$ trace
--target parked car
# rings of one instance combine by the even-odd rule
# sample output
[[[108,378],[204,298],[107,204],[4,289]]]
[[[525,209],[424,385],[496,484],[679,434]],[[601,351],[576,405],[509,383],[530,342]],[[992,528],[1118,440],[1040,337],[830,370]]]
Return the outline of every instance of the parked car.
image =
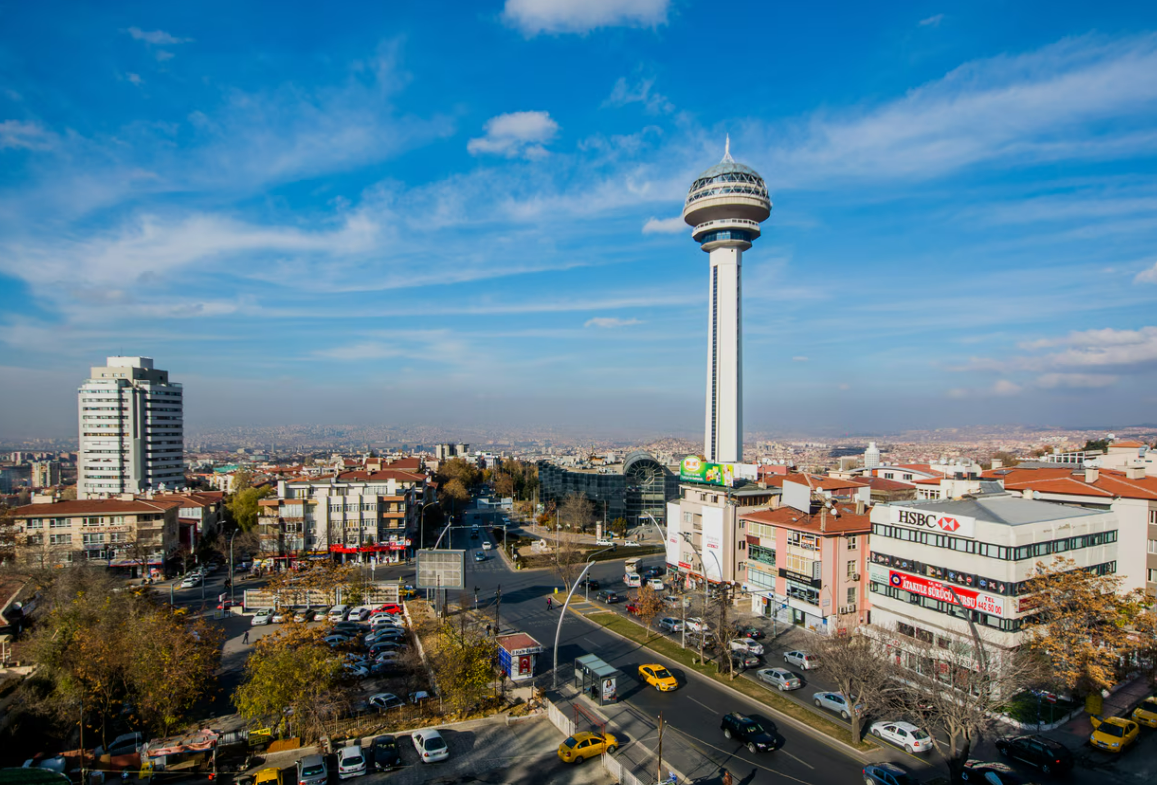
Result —
[[[666,588],[662,580],[658,578],[650,578],[647,583],[650,588],[656,591],[662,591]]]
[[[330,606],[320,606],[315,609],[314,618],[318,621],[327,621],[330,610]]]
[[[647,684],[662,692],[675,690],[679,686],[676,679],[662,664],[645,664],[639,666],[638,671],[640,678]]]
[[[404,616],[404,610],[402,605],[395,603],[385,603],[372,610],[372,616],[378,616],[384,614],[396,616]]]
[[[1152,728],[1157,728],[1157,695],[1146,698],[1132,713],[1132,719],[1139,723]]]
[[[865,785],[919,785],[919,781],[899,764],[887,763],[871,764],[863,768],[862,773]]]
[[[668,595],[663,598],[664,604],[673,607],[679,607],[681,602],[684,607],[690,607],[693,601],[690,596],[681,597],[677,595]]]
[[[132,732],[122,734],[113,739],[107,746],[97,746],[93,752],[94,756],[98,758],[105,754],[114,756],[131,754],[137,752],[144,741],[143,736],[140,732]]]
[[[626,547],[641,547],[640,543],[636,541],[628,540],[622,544]]]
[[[969,760],[964,763],[961,775],[961,779],[968,782],[976,782],[985,785],[1033,785],[1028,779],[1013,770],[1007,764],[996,762],[984,762],[977,760]]]
[[[313,620],[314,616],[314,610],[307,608],[303,608],[296,611],[292,620],[297,623],[305,623]]]
[[[757,667],[762,664],[761,658],[757,655],[746,652],[738,651],[730,651],[730,658],[736,670],[745,670],[750,668]]]
[[[688,631],[685,635],[687,645],[694,648],[700,648],[701,645],[704,650],[710,650],[716,648],[717,642],[713,632],[707,631],[703,632],[695,631]]]
[[[380,665],[391,666],[397,665],[399,661],[399,653],[395,651],[382,651],[374,656],[374,662]]]
[[[371,747],[370,757],[374,771],[387,771],[401,765],[402,761],[395,736],[389,735],[382,735],[374,738]]]
[[[284,781],[283,772],[278,767],[265,767],[257,772],[254,776],[252,781],[253,785],[284,785]]]
[[[270,623],[275,624],[280,624],[292,619],[292,609],[280,608],[274,612],[270,618]]]
[[[362,749],[358,744],[339,748],[337,755],[337,768],[339,780],[342,780],[366,774],[367,770],[367,763]]]
[[[1039,735],[1024,735],[1015,737],[999,739],[995,742],[996,749],[1006,757],[1015,759],[1036,767],[1045,775],[1071,770],[1074,764],[1074,759],[1070,750],[1060,743]]]
[[[333,622],[344,621],[348,615],[351,607],[342,604],[333,606],[329,612],[328,617],[329,621]]]
[[[602,735],[590,732],[579,732],[569,737],[560,744],[557,753],[559,758],[566,763],[576,764],[603,754],[613,754],[618,748],[618,739],[612,734]]]
[[[631,602],[626,605],[625,609],[629,614],[634,615],[638,615],[641,610],[640,606],[635,602]]]
[[[804,670],[810,670],[818,668],[820,663],[818,656],[802,650],[795,650],[784,653],[784,662],[790,664],[794,665]]]
[[[343,667],[348,674],[356,678],[367,678],[370,674],[369,669],[365,666],[348,662],[343,664]]]
[[[710,631],[710,626],[699,617],[694,617],[686,619],[685,623],[687,630],[695,632],[706,631]]]
[[[323,641],[332,647],[335,647],[349,642],[349,638],[343,635],[334,633],[323,638]]]
[[[404,706],[405,702],[393,693],[378,693],[368,697],[368,705],[379,710],[387,710]]]
[[[420,705],[431,698],[430,694],[425,689],[409,693],[409,703],[412,705]]]
[[[217,610],[227,610],[234,607],[239,607],[241,603],[232,600],[227,600],[220,602],[217,606]]]
[[[327,785],[328,779],[328,770],[324,758],[316,754],[304,756],[298,760],[297,767],[298,781],[299,785]]]
[[[813,694],[813,701],[816,706],[836,713],[846,720],[850,719],[850,712],[854,710],[858,716],[863,713],[863,704],[858,704],[853,708],[849,705],[849,701],[840,692],[820,691]]]
[[[911,723],[903,721],[879,721],[871,725],[869,729],[872,735],[906,749],[909,753],[921,753],[930,752],[934,746],[932,740],[927,732]]]
[[[683,628],[683,622],[679,619],[671,617],[664,617],[659,620],[658,625],[660,629],[665,632],[673,633],[681,631]]]
[[[448,746],[439,732],[433,729],[423,729],[412,732],[411,738],[420,759],[424,764],[446,759],[449,755]]]
[[[738,713],[729,713],[722,718],[721,729],[726,739],[735,739],[744,744],[751,753],[771,751],[776,750],[777,738],[777,730],[775,725],[769,721],[760,721]]]
[[[371,615],[371,608],[362,606],[353,608],[348,612],[347,620],[362,622],[368,621]]]
[[[764,655],[764,649],[762,645],[748,638],[738,638],[730,641],[729,646],[732,651],[744,652],[756,655]]]
[[[385,627],[390,627],[401,628],[405,626],[404,620],[387,614],[383,614],[372,618],[369,623],[369,628],[373,630]]]
[[[1089,718],[1094,728],[1089,740],[1092,746],[1110,752],[1119,753],[1136,741],[1139,734],[1139,724],[1131,720],[1115,716],[1103,717],[1093,715]]]
[[[802,686],[802,682],[794,673],[782,668],[766,668],[758,671],[757,675],[760,681],[777,688],[782,691],[788,691],[798,689]]]
[[[608,590],[602,590],[596,596],[596,600],[608,604],[613,604],[622,601],[622,597],[614,591]]]
[[[599,539],[595,541],[595,546],[606,547],[610,547],[614,545],[614,541],[603,538],[605,539]]]
[[[738,636],[748,638],[755,640],[760,640],[764,638],[766,634],[760,629],[755,627],[747,626],[738,628]]]
[[[266,608],[258,611],[254,616],[251,622],[252,626],[268,625],[273,614],[273,609]]]

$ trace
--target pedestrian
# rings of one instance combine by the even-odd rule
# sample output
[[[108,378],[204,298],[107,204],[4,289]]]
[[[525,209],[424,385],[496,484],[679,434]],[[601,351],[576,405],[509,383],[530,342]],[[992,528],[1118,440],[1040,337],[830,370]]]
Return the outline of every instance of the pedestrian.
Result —
[[[552,608],[552,598],[548,596],[547,599],[547,603],[548,611],[553,609]]]
[[[249,642],[249,632],[250,631],[246,630],[243,637],[243,644],[248,646]]]
[[[725,769],[722,776],[722,785],[733,785],[733,779],[731,773]]]

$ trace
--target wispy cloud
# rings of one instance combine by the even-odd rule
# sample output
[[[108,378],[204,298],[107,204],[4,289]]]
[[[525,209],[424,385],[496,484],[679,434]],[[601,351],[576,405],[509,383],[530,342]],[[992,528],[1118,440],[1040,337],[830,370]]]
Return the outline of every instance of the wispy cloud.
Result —
[[[138,86],[142,85],[144,80],[142,78],[139,74],[129,72],[125,74],[125,79],[134,85]]]
[[[505,22],[529,37],[542,33],[585,33],[601,27],[654,27],[666,23],[669,0],[506,0],[503,15]]]
[[[493,154],[509,158],[522,157],[533,159],[545,157],[549,154],[544,145],[552,140],[560,128],[546,111],[523,111],[499,115],[488,120],[484,127],[486,134],[482,137],[470,139],[467,144],[467,149],[472,155]]]
[[[617,328],[635,325],[642,324],[641,320],[634,318],[598,317],[594,317],[585,322],[584,327],[595,327],[604,329]]]
[[[924,27],[938,27],[943,20],[945,15],[941,13],[920,20],[917,25]]]
[[[660,219],[653,217],[647,220],[642,229],[643,234],[675,234],[684,232],[689,228],[681,217],[677,216],[670,218]]]
[[[632,84],[624,77],[620,77],[616,82],[611,93],[603,103],[603,107],[620,107],[635,103],[641,103],[646,111],[653,114],[666,114],[674,111],[674,104],[662,94],[652,91],[654,79],[641,78]]]
[[[804,363],[809,361],[809,357],[805,356],[793,356],[792,359],[793,362],[797,362]]]
[[[47,150],[54,146],[57,140],[57,136],[37,123],[28,121],[8,120],[0,122],[0,149],[11,148],[34,150]]]
[[[192,38],[179,38],[161,30],[150,31],[146,31],[136,27],[129,27],[126,32],[134,39],[153,45],[175,45],[192,42]]]
[[[1135,276],[1134,281],[1138,283],[1150,283],[1157,284],[1157,262],[1155,262],[1152,267],[1144,270]]]
[[[1079,389],[1095,389],[1110,386],[1117,382],[1119,378],[1115,375],[1103,374],[1052,373],[1039,376],[1036,381],[1037,386],[1048,389],[1062,388]]]

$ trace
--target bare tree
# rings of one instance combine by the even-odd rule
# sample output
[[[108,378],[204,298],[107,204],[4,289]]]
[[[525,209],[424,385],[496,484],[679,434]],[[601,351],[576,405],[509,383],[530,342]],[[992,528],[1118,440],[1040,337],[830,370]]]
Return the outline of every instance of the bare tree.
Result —
[[[1016,693],[1040,683],[1044,675],[1040,669],[1040,661],[1028,652],[1011,651],[994,646],[977,631],[962,627],[947,637],[899,638],[904,642],[891,655],[899,663],[898,672],[909,688],[892,694],[900,699],[901,707],[912,709],[913,702],[919,703],[935,747],[947,764],[953,782],[962,782],[963,767],[972,750],[995,724],[1003,707]]]
[[[660,594],[649,586],[644,585],[639,590],[635,604],[637,608],[636,614],[643,622],[649,628],[654,620],[664,609],[663,599]]]
[[[731,612],[731,584],[724,583],[720,585],[716,594],[712,599],[708,614],[715,630],[722,650],[720,654],[720,668],[726,667],[732,680],[736,676],[734,659],[731,655],[730,640],[738,634],[738,624]]]
[[[831,680],[847,702],[848,708],[846,719],[851,723],[853,741],[859,741],[862,734],[861,722],[869,713],[886,705],[894,686],[896,671],[894,666],[874,639],[854,632],[854,634],[829,636],[822,639],[816,648],[826,677]]]
[[[567,495],[559,507],[558,514],[558,523],[562,528],[572,532],[581,532],[586,530],[590,525],[594,512],[594,505],[584,494],[572,493]]]

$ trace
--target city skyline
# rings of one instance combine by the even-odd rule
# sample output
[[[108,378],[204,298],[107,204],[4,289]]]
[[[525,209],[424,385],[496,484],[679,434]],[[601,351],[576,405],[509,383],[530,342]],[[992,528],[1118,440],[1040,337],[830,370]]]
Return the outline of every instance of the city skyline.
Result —
[[[693,56],[720,18],[709,4],[642,0],[626,5],[492,0],[466,14],[430,15],[419,8],[348,5],[330,19],[290,6],[277,21],[243,8],[72,7],[67,17],[36,6],[9,9],[9,28],[25,31],[0,42],[0,305],[0,436],[75,435],[75,395],[88,370],[110,355],[151,356],[185,386],[188,430],[282,423],[421,423],[694,433],[703,422],[703,260],[680,216],[688,182],[717,160],[729,132],[734,155],[763,175],[776,207],[744,278],[744,421],[747,432],[824,430],[870,432],[1001,422],[1081,427],[1152,422],[1157,376],[1157,285],[1153,169],[1157,59],[1157,19],[1145,8],[943,3],[910,9],[736,7],[760,45],[729,50],[726,73]],[[738,90],[726,79],[754,73]]]

